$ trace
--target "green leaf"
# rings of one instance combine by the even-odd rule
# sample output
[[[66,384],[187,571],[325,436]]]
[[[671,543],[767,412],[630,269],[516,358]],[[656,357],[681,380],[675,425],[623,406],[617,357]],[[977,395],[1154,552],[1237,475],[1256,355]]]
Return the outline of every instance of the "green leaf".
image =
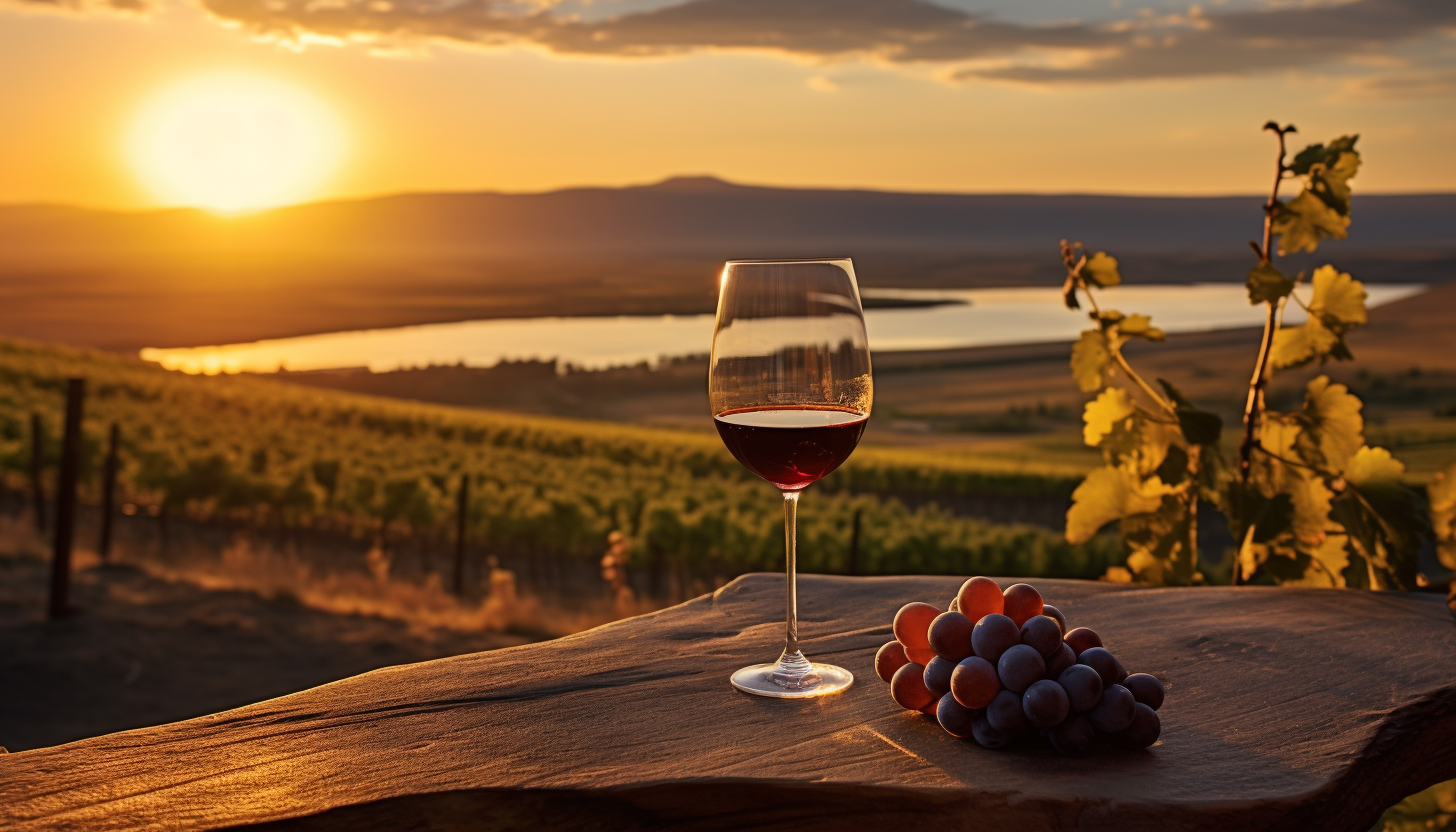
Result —
[[[1348,235],[1349,218],[1340,214],[1313,192],[1306,190],[1291,200],[1280,203],[1275,212],[1272,231],[1280,235],[1279,250],[1280,254],[1289,254],[1301,251],[1315,252],[1321,239],[1344,240]]]
[[[1289,295],[1294,290],[1295,282],[1286,276],[1276,267],[1269,263],[1264,263],[1251,270],[1246,281],[1251,305],[1269,302],[1275,302]]]
[[[1408,589],[1414,587],[1417,559],[1425,526],[1418,510],[1414,494],[1400,483],[1406,467],[1383,448],[1362,447],[1351,459],[1345,473],[1346,492],[1335,502],[1333,517],[1346,529],[1353,550],[1366,564],[1366,583],[1375,588]]]
[[[1431,527],[1437,544],[1437,552],[1441,563],[1449,570],[1456,571],[1456,463],[1452,463],[1445,471],[1437,473],[1427,487]]]
[[[1098,397],[1086,404],[1084,411],[1084,441],[1086,445],[1095,447],[1099,445],[1105,437],[1113,432],[1115,426],[1123,422],[1136,413],[1136,408],[1131,398],[1121,388],[1106,388]]]
[[[1161,341],[1165,340],[1165,334],[1161,329],[1152,326],[1148,315],[1134,314],[1125,317],[1119,323],[1117,329],[1122,336],[1141,338],[1151,341]]]
[[[1307,383],[1304,406],[1296,417],[1302,429],[1294,444],[1294,451],[1304,463],[1332,475],[1341,475],[1352,458],[1364,445],[1362,407],[1360,399],[1350,393],[1344,385],[1332,383],[1327,376],[1320,376]]]
[[[1073,504],[1066,514],[1066,539],[1071,543],[1082,543],[1094,536],[1103,526],[1129,515],[1156,511],[1161,506],[1162,496],[1170,490],[1156,477],[1144,481],[1136,470],[1126,466],[1102,466],[1092,471],[1073,493]]]
[[[1311,169],[1309,188],[1332,209],[1343,216],[1349,216],[1352,190],[1348,182],[1358,171],[1360,164],[1359,154],[1354,152],[1345,152],[1339,154],[1331,161]]]
[[[1326,164],[1333,159],[1346,152],[1352,152],[1359,137],[1355,136],[1342,136],[1332,141],[1328,145],[1320,144],[1313,144],[1306,147],[1297,154],[1288,166],[1289,171],[1297,175],[1308,175],[1316,164]]]
[[[1119,285],[1122,281],[1118,267],[1118,261],[1113,257],[1103,252],[1097,252],[1089,257],[1081,272],[1084,280],[1100,288],[1104,288]]]
[[[1107,344],[1107,337],[1101,330],[1093,329],[1084,331],[1077,342],[1073,345],[1070,362],[1071,369],[1074,380],[1080,390],[1086,393],[1094,392],[1103,386],[1114,364],[1114,360]]]

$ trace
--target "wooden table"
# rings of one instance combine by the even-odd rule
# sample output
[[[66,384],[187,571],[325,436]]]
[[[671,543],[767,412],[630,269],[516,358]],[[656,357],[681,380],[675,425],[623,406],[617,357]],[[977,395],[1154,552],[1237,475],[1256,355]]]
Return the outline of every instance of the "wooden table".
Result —
[[[910,599],[947,604],[959,579],[801,577],[802,628],[810,656],[843,664],[858,676],[855,686],[840,696],[805,702],[760,699],[730,689],[727,674],[746,663],[772,659],[781,643],[782,576],[749,575],[690,603],[556,641],[385,669],[297,694],[194,720],[0,757],[0,829],[228,828],[258,824],[267,829],[352,830],[751,828],[920,829],[1367,830],[1384,808],[1413,792],[1456,775],[1456,627],[1441,598],[1427,595],[1276,588],[1135,589],[1091,582],[1034,581],[1072,622],[1095,628],[1131,670],[1157,674],[1168,686],[1161,741],[1146,752],[1104,748],[1082,758],[1064,758],[1037,741],[994,752],[945,735],[931,719],[896,709],[871,666],[894,610]]]

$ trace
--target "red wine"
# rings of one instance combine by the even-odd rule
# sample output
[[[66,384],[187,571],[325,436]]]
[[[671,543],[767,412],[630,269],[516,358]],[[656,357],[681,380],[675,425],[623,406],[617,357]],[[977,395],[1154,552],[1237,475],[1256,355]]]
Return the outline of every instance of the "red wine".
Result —
[[[791,406],[730,410],[718,415],[714,421],[720,435],[730,452],[751,471],[782,490],[794,491],[801,490],[834,470],[849,457],[862,435],[868,416],[854,411],[831,407]]]

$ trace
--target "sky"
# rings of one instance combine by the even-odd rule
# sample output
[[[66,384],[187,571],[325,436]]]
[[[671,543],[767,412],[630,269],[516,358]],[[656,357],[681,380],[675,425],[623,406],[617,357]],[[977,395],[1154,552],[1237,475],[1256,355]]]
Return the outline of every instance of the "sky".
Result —
[[[124,210],[203,202],[212,191],[277,202],[425,191],[527,191],[650,183],[675,175],[711,175],[750,184],[957,192],[1188,194],[1256,193],[1268,188],[1273,140],[1258,128],[1269,118],[1297,125],[1299,143],[1359,132],[1366,163],[1355,184],[1365,192],[1456,191],[1456,3],[1451,0],[1227,0],[1202,6],[1154,0],[350,0],[0,0],[0,203],[54,202]],[[228,131],[249,163],[229,170],[233,180],[188,190],[189,178],[216,179],[230,157],[192,153],[198,107],[244,105],[255,92],[278,120]],[[274,196],[246,189],[294,174]]]

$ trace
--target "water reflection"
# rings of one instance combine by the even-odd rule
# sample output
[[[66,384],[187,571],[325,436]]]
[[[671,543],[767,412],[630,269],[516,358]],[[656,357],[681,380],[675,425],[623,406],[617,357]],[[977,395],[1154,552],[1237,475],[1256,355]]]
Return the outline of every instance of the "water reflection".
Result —
[[[500,319],[333,333],[220,346],[142,350],[141,357],[172,369],[205,374],[367,367],[376,372],[433,365],[493,366],[504,360],[535,360],[595,369],[708,352],[715,316],[709,315]],[[1087,323],[1085,315],[1062,309],[1059,289],[1040,287],[972,290],[862,290],[863,297],[952,302],[944,306],[867,310],[865,316],[871,348],[875,353],[1074,340]],[[1105,306],[1149,315],[1167,333],[1260,325],[1262,309],[1250,306],[1242,284],[1199,284],[1180,286],[1121,286],[1103,296]],[[1367,285],[1369,307],[1377,306],[1423,291],[1422,285]],[[1300,324],[1304,312],[1291,306],[1285,322]]]

